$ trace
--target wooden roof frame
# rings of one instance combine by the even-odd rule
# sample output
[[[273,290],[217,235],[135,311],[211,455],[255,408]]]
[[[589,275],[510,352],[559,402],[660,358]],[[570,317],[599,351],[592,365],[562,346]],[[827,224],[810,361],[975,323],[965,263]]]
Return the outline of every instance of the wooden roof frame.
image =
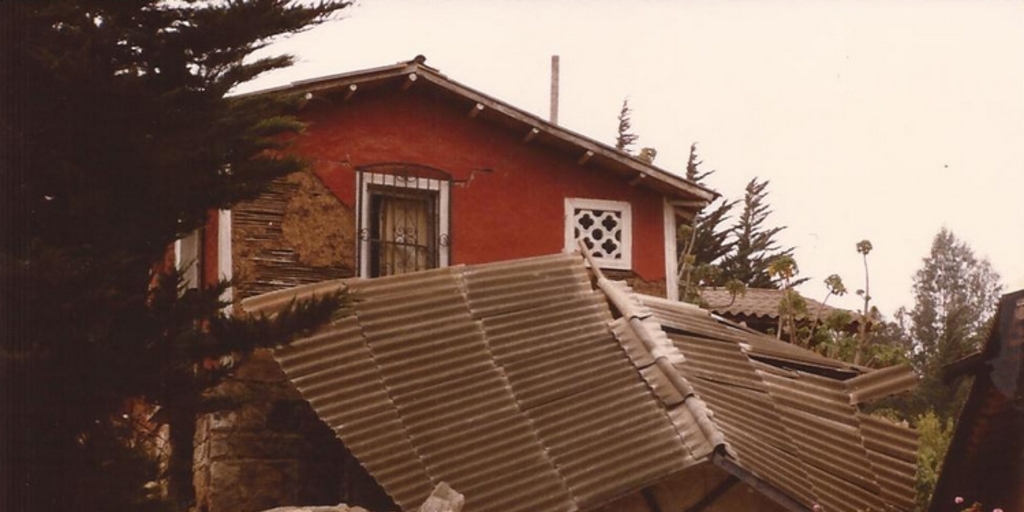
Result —
[[[435,68],[427,66],[422,55],[414,59],[393,65],[297,81],[284,86],[248,93],[242,96],[282,93],[304,93],[309,95],[339,93],[348,101],[364,90],[388,83],[398,83],[398,89],[404,90],[425,85],[465,101],[470,117],[495,119],[521,133],[523,142],[543,143],[571,153],[580,164],[603,168],[621,175],[636,184],[665,194],[668,198],[699,210],[719,196],[717,192],[634,157],[612,147],[543,119],[537,116],[450,79]]]

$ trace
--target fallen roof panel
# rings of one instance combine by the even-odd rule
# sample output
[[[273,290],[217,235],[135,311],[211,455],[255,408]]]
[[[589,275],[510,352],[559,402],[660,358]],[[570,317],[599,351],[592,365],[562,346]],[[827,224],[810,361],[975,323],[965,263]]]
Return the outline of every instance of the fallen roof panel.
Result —
[[[595,290],[580,256],[562,254],[493,264],[455,267],[380,279],[325,283],[246,300],[243,306],[268,313],[287,305],[292,298],[349,286],[356,298],[350,315],[274,353],[290,379],[397,503],[406,511],[422,501],[433,486],[444,480],[467,497],[465,511],[566,511],[598,507],[701,462],[724,456],[770,494],[789,497],[788,507],[822,505],[829,511],[903,509],[912,504],[915,437],[910,429],[859,413],[855,404],[908,385],[904,371],[890,370],[876,375],[722,321],[693,306],[636,294],[621,284]],[[612,305],[633,315],[614,318]]]

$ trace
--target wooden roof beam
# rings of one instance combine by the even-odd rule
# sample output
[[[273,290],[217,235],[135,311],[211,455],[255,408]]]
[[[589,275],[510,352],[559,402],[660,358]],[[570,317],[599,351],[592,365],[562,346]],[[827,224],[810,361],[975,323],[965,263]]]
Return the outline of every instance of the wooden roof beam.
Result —
[[[701,209],[707,206],[707,202],[698,200],[694,201],[686,200],[670,200],[669,204],[677,208],[696,209]]]
[[[417,80],[419,76],[415,73],[409,73],[406,80],[402,83],[401,88],[402,91],[407,91]]]
[[[524,143],[528,143],[532,141],[540,132],[539,128],[534,127],[524,136],[522,140]]]
[[[350,84],[347,88],[344,98],[345,101],[349,101],[353,97],[356,92],[358,88],[358,84]]]
[[[580,165],[584,165],[594,156],[594,152],[590,150],[588,150],[579,158],[578,163]]]
[[[485,109],[484,105],[480,103],[476,103],[470,110],[467,114],[469,118],[475,118]]]

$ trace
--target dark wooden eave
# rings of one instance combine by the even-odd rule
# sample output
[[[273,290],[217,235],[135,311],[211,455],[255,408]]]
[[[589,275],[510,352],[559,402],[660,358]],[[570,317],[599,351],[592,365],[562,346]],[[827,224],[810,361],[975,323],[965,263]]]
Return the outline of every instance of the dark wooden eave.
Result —
[[[672,203],[686,209],[698,210],[718,197],[718,193],[590,138],[560,126],[452,80],[437,70],[425,64],[425,58],[419,56],[413,60],[393,65],[293,82],[285,86],[245,94],[247,95],[282,93],[293,93],[313,95],[326,94],[343,94],[346,100],[356,98],[366,90],[395,85],[398,90],[426,86],[439,91],[465,104],[466,111],[472,113],[471,117],[492,120],[520,134],[525,143],[541,143],[570,154],[581,165],[609,170],[629,179],[638,186],[653,189],[666,195]]]

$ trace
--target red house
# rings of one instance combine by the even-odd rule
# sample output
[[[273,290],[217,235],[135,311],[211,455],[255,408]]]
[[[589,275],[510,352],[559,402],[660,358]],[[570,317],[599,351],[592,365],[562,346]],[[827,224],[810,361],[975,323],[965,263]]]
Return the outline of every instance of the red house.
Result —
[[[194,284],[232,278],[234,299],[336,278],[382,276],[463,264],[477,264],[576,250],[578,238],[584,241],[608,276],[628,281],[638,292],[676,299],[676,229],[715,197],[715,193],[606,145],[573,132],[451,80],[419,58],[400,64],[299,82],[260,94],[299,94],[305,101],[298,115],[308,128],[293,141],[292,150],[309,161],[308,170],[279,179],[259,197],[212,216],[205,229],[176,243],[177,263]],[[196,426],[194,479],[199,509],[217,512],[228,510],[258,510],[285,503],[376,503],[384,511],[389,503],[381,490],[320,422],[266,353],[238,365],[232,380],[210,393],[231,395],[232,409],[201,415]]]
[[[293,150],[309,161],[312,172],[281,179],[268,193],[212,220],[206,231],[202,263],[206,280],[234,276],[239,297],[336,277],[372,277],[459,264],[473,264],[574,250],[577,237],[588,244],[601,266],[645,292],[676,299],[676,228],[715,197],[715,193],[609,146],[566,129],[449,79],[419,57],[395,65],[302,81],[258,94],[302,94],[306,100],[299,117],[309,126],[294,142]]]

